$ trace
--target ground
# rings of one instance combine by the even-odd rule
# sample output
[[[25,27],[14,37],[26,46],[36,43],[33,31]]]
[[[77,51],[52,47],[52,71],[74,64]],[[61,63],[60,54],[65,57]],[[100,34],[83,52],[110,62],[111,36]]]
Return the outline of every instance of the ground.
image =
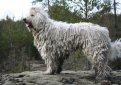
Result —
[[[42,71],[26,71],[21,73],[7,74],[3,75],[0,81],[0,85],[121,85],[121,70],[117,71],[113,71],[112,73],[112,77],[111,79],[107,81],[108,80],[104,80],[99,82],[94,79],[93,72],[89,71],[64,71],[60,74],[56,75],[44,75],[43,76]]]

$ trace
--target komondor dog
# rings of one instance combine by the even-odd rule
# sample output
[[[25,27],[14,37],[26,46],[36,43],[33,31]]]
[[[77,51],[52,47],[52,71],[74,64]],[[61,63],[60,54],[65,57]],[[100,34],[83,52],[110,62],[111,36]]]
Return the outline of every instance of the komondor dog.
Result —
[[[70,56],[72,52],[78,49],[82,50],[87,57],[91,63],[92,64],[92,68],[95,70],[96,78],[99,79],[104,79],[110,76],[111,69],[108,65],[108,58],[110,51],[111,45],[111,41],[109,37],[109,33],[107,29],[98,25],[90,23],[83,22],[77,23],[72,24],[72,23],[61,22],[50,19],[48,15],[43,9],[35,7],[30,8],[30,12],[29,16],[23,19],[27,26],[29,31],[33,34],[34,40],[34,44],[38,50],[44,60],[47,65],[47,72],[46,70],[45,74],[56,74],[61,72],[62,70],[62,66],[65,59],[69,57],[69,54]]]

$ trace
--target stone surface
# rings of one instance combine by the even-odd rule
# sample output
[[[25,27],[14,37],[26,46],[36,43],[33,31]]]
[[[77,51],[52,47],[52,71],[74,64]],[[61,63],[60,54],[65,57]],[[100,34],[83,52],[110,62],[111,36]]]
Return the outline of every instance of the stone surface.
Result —
[[[27,71],[25,72],[12,74],[8,74],[2,75],[2,76],[0,80],[0,85],[121,85],[121,71],[114,71],[112,72],[112,76],[110,80],[104,80],[99,82],[95,80],[93,73],[94,72],[88,71],[64,71],[60,74],[56,75],[44,75],[42,71]]]

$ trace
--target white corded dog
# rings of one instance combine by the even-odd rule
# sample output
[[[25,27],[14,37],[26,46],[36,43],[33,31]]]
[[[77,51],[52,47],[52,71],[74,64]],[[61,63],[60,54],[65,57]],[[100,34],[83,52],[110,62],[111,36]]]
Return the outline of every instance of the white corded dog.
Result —
[[[38,50],[44,60],[47,65],[47,72],[46,70],[45,74],[53,74],[60,73],[62,70],[62,66],[65,59],[69,57],[69,54],[70,56],[72,52],[78,49],[82,50],[89,60],[91,62],[92,66],[96,73],[96,78],[99,79],[104,79],[110,76],[111,69],[108,65],[108,58],[110,53],[111,45],[111,41],[109,37],[109,33],[107,29],[108,28],[102,27],[100,26],[95,24],[83,22],[77,23],[69,23],[57,21],[50,19],[47,13],[41,8],[36,7],[32,7],[30,10],[30,14],[25,18],[23,19],[27,26],[29,31],[33,34],[34,40],[34,44]]]

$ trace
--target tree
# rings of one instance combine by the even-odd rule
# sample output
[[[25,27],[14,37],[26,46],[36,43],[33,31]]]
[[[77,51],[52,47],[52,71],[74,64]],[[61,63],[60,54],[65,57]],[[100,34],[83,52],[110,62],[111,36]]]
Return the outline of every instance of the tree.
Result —
[[[100,1],[101,0],[77,0],[79,1],[71,0],[57,0],[49,1],[49,0],[47,1],[53,5],[59,5],[64,7],[65,8],[69,8],[70,11],[75,12],[81,15],[80,16],[84,15],[82,16],[87,19],[90,17],[90,13],[91,14],[93,9],[96,8],[98,9],[100,4],[99,5]],[[43,0],[39,0],[39,2],[41,1],[45,1]],[[37,2],[38,2],[38,0],[34,0]]]
[[[51,18],[55,20],[67,22],[71,23],[80,22],[82,17],[83,16],[78,15],[78,13],[76,12],[72,12],[67,8],[63,7],[65,6],[56,5],[52,5],[54,6],[50,6],[49,11],[50,12],[48,12]]]
[[[68,6],[70,9],[71,10],[76,11],[81,15],[87,20],[92,14],[96,12],[97,11],[94,9],[98,9],[100,4],[100,0],[77,0],[79,1],[72,0],[68,0]],[[73,4],[73,5],[72,6],[72,4]]]
[[[101,4],[100,10],[101,8],[100,13],[104,14],[109,13],[110,13],[112,8],[112,4],[111,0],[103,0]]]
[[[115,30],[117,27],[117,17],[116,8],[116,4],[117,4],[115,0],[114,1],[114,12],[115,24]]]
[[[50,0],[35,0],[31,3],[34,4],[35,4],[39,2],[42,2],[44,6],[48,6],[49,9],[50,4]]]

